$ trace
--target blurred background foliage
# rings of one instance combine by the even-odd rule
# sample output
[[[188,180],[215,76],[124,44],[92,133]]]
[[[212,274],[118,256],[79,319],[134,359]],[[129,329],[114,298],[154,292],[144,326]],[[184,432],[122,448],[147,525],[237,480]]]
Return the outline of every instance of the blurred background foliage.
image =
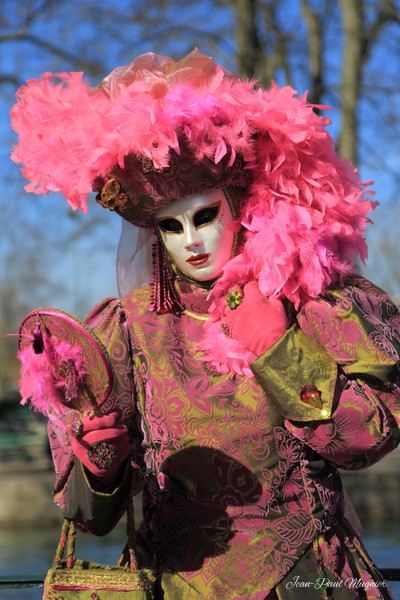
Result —
[[[400,279],[397,225],[400,221],[399,189],[400,89],[398,74],[400,51],[400,3],[394,0],[153,0],[2,0],[0,19],[0,159],[2,175],[0,257],[0,399],[15,393],[17,380],[16,339],[13,335],[25,313],[36,307],[54,305],[82,317],[97,300],[116,293],[114,266],[120,226],[119,219],[91,202],[88,215],[72,212],[60,197],[27,195],[18,167],[10,162],[9,155],[16,138],[10,128],[8,115],[18,88],[25,80],[38,77],[45,71],[83,71],[90,83],[95,84],[116,66],[125,64],[141,53],[151,51],[179,58],[196,46],[229,68],[249,78],[257,77],[264,86],[274,79],[281,85],[289,84],[301,93],[307,90],[310,102],[331,106],[331,133],[338,142],[338,151],[356,163],[364,180],[375,179],[376,198],[381,203],[374,215],[375,224],[368,235],[370,258],[364,274],[400,300]]]

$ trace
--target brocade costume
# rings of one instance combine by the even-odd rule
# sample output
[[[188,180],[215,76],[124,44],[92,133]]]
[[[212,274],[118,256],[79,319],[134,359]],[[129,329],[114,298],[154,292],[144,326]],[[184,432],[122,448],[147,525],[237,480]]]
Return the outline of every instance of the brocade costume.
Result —
[[[324,590],[314,583],[325,578],[333,582],[332,598],[390,598],[390,594],[344,514],[344,498],[338,469],[359,469],[369,466],[392,450],[399,442],[400,391],[399,387],[400,315],[385,293],[360,277],[348,277],[343,288],[332,290],[305,305],[285,335],[251,366],[256,377],[250,378],[217,373],[195,348],[204,322],[190,315],[155,314],[149,310],[150,287],[140,289],[121,299],[108,299],[98,305],[86,319],[108,350],[115,374],[114,390],[103,409],[122,408],[122,420],[130,426],[135,449],[132,463],[115,490],[95,491],[80,463],[75,464],[66,434],[50,423],[50,437],[57,475],[55,498],[65,514],[100,536],[110,530],[121,516],[132,483],[136,493],[143,487],[143,521],[140,534],[158,571],[164,596],[167,600],[188,599],[261,600],[265,598],[323,598]],[[207,310],[207,291],[179,281],[180,296],[188,310],[200,315]],[[301,399],[302,385],[316,386],[321,393],[321,405],[311,406]],[[306,592],[292,583],[309,582]]]

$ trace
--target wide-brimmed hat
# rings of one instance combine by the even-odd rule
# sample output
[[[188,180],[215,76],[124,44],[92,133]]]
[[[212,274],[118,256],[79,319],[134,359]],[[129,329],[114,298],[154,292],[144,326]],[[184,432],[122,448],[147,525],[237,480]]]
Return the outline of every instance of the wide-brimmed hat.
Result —
[[[12,125],[20,137],[11,158],[22,165],[22,172],[30,182],[26,189],[39,194],[60,190],[72,207],[86,211],[87,194],[96,190],[98,201],[135,225],[148,226],[155,211],[177,198],[216,188],[237,186],[246,190],[242,200],[241,222],[245,232],[244,243],[237,256],[229,260],[211,291],[211,324],[205,323],[205,348],[214,345],[216,327],[221,319],[226,296],[234,288],[242,289],[247,282],[255,279],[263,296],[287,298],[297,309],[354,270],[358,260],[364,261],[367,255],[364,233],[369,214],[375,205],[354,166],[337,154],[335,144],[327,129],[330,120],[321,115],[289,86],[280,87],[274,83],[266,90],[259,88],[256,81],[242,80],[196,49],[179,61],[152,53],[143,54],[126,66],[117,68],[95,88],[88,86],[81,73],[44,74],[39,80],[30,81],[18,91],[16,104],[11,111]],[[223,350],[227,365],[238,373],[247,359],[238,355],[237,347],[230,349],[228,337]]]
[[[82,73],[46,73],[37,81],[30,81],[17,92],[17,103],[11,112],[13,129],[19,134],[19,143],[12,155],[13,160],[23,165],[22,173],[31,183],[26,190],[41,194],[51,191],[61,191],[72,207],[86,211],[88,192],[97,191],[97,201],[135,225],[148,226],[155,211],[175,199],[220,187],[248,187],[251,174],[246,170],[242,154],[229,147],[229,129],[234,125],[222,102],[212,95],[212,88],[228,90],[237,77],[216,65],[214,60],[196,49],[179,62],[150,52],[139,57],[127,65],[114,70],[94,89],[82,79]]]

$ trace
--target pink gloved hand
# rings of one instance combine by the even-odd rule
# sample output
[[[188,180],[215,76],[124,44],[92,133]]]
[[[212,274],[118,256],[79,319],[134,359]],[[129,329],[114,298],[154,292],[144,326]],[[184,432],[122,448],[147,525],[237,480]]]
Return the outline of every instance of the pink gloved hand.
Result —
[[[257,281],[253,280],[244,286],[242,302],[234,309],[226,308],[224,322],[228,325],[230,336],[241,343],[258,357],[262,355],[269,348],[285,333],[288,328],[288,320],[284,306],[281,300],[277,298],[271,299],[267,299],[263,297],[259,289]]]
[[[90,472],[93,476],[103,484],[110,484],[116,480],[122,464],[129,454],[131,449],[127,426],[118,423],[120,415],[117,411],[112,413],[98,417],[84,417],[73,421],[68,433],[70,438],[72,449],[74,454]]]

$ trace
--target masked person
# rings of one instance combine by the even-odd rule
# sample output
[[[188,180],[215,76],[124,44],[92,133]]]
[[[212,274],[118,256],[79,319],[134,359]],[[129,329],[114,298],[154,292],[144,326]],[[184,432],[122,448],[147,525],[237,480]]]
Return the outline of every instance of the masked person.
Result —
[[[113,71],[97,88],[90,88],[78,73],[47,75],[20,88],[11,118],[20,140],[13,154],[34,192],[61,191],[74,209],[86,210],[86,195],[94,189],[98,203],[123,217],[124,223],[117,262],[121,297],[104,301],[95,307],[85,322],[107,349],[114,376],[114,390],[96,415],[86,413],[68,423],[68,409],[50,417],[49,430],[57,476],[54,499],[66,515],[97,535],[110,531],[122,515],[129,493],[143,490],[143,521],[139,534],[158,576],[160,598],[295,599],[307,587],[307,598],[390,598],[390,593],[347,518],[339,469],[361,469],[376,462],[398,444],[400,319],[396,308],[385,293],[355,273],[355,262],[367,256],[363,232],[374,204],[354,167],[338,156],[326,126],[329,122],[287,87],[264,90],[233,75],[196,49],[179,62],[150,52]],[[152,274],[145,253],[153,243]]]

